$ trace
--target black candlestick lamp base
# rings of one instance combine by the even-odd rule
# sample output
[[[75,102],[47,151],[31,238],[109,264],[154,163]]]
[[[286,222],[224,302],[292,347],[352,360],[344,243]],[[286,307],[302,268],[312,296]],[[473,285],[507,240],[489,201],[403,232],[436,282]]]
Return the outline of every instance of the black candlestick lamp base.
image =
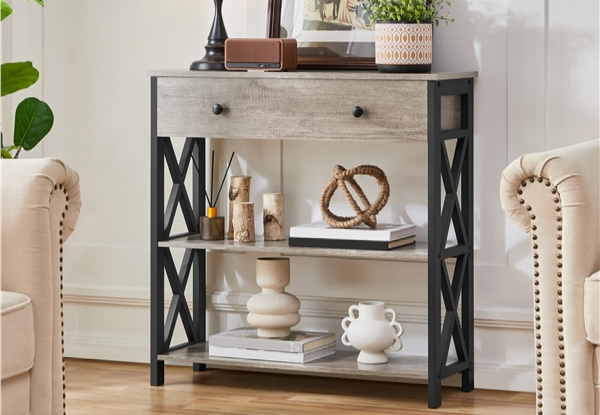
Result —
[[[190,66],[190,70],[225,70],[224,61],[224,44],[228,36],[223,22],[221,10],[223,0],[214,0],[215,6],[215,14],[211,30],[208,38],[208,42],[205,47],[206,53],[202,59],[194,61]]]

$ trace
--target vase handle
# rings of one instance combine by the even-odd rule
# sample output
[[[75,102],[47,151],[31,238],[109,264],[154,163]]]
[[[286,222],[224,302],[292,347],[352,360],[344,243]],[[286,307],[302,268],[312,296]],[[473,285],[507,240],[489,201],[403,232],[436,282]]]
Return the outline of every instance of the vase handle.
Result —
[[[389,325],[398,331],[394,334],[394,338],[395,340],[393,344],[386,350],[394,351],[398,351],[402,349],[403,345],[401,339],[400,341],[400,337],[403,333],[403,326],[399,323],[395,321],[391,321]]]
[[[389,312],[390,313],[392,314],[392,318],[391,318],[389,323],[391,326],[393,322],[395,322],[397,316],[396,311],[391,308],[389,308],[385,310],[384,313],[386,316]]]
[[[347,346],[352,346],[348,338],[348,335],[347,331],[352,320],[356,320],[353,318],[353,314],[350,314],[351,317],[346,317],[342,320],[341,325],[344,330],[344,332],[341,338],[342,343]]]
[[[355,317],[354,312],[355,311],[357,312],[357,316],[358,316],[359,310],[359,309],[358,305],[351,305],[348,310],[349,316],[349,317],[351,320],[355,320],[357,317]]]

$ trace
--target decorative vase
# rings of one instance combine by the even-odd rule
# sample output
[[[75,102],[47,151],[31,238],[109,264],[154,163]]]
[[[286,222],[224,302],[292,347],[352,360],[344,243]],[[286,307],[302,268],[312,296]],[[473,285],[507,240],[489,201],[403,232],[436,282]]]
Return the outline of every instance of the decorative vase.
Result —
[[[400,338],[403,332],[403,328],[401,324],[395,321],[396,317],[396,312],[390,308],[385,309],[385,303],[377,301],[366,301],[361,302],[357,305],[352,305],[349,309],[349,317],[344,318],[341,323],[344,333],[341,339],[343,344],[347,346],[352,346],[360,350],[357,361],[360,363],[373,364],[386,363],[388,360],[384,350],[398,351],[403,347]],[[385,317],[388,313],[392,315],[391,321]],[[355,317],[354,311],[358,311],[358,317]]]
[[[263,193],[263,214],[264,236],[265,241],[285,240],[284,229],[283,193]]]
[[[420,23],[404,21],[389,21],[379,22],[375,23],[375,58],[377,66],[380,72],[410,73],[413,72],[429,72],[431,69],[433,47],[432,42],[433,24],[430,22],[422,22]]]
[[[262,288],[262,292],[254,295],[248,300],[247,307],[249,312],[247,320],[250,325],[257,327],[257,336],[271,338],[290,336],[290,328],[299,323],[301,318],[299,314],[300,302],[295,296],[284,292],[284,288],[290,283],[290,263],[289,258],[281,257],[258,258],[256,264],[256,278],[258,285]]]
[[[233,215],[234,205],[236,203],[245,202],[249,202],[249,196],[251,176],[232,176],[230,180],[229,196],[229,218],[228,239],[233,239],[234,235]]]

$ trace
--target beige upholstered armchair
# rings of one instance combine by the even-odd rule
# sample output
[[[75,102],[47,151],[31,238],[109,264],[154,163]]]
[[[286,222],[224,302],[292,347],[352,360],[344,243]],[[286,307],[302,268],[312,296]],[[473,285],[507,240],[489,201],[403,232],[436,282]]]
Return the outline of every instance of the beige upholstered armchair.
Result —
[[[81,206],[78,175],[61,161],[53,159],[5,160],[0,162],[1,205],[1,317],[0,321],[1,339],[1,415],[55,415],[64,413],[64,376],[62,334],[62,296],[63,244],[75,227]]]
[[[549,151],[525,155],[512,162],[503,172],[500,191],[502,206],[512,220],[531,236],[533,264],[534,324],[535,346],[537,415],[600,415],[600,334],[599,223],[599,175],[599,140],[589,142]]]

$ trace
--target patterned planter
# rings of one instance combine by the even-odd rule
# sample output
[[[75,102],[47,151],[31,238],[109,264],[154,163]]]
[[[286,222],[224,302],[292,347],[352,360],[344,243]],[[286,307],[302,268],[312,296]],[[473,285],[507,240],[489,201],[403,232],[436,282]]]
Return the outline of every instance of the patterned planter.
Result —
[[[432,56],[432,40],[433,24],[430,22],[421,22],[420,24],[413,22],[402,22],[377,22],[375,26],[376,37],[375,44],[375,51],[376,61],[379,71],[384,72],[427,72],[431,70]]]

